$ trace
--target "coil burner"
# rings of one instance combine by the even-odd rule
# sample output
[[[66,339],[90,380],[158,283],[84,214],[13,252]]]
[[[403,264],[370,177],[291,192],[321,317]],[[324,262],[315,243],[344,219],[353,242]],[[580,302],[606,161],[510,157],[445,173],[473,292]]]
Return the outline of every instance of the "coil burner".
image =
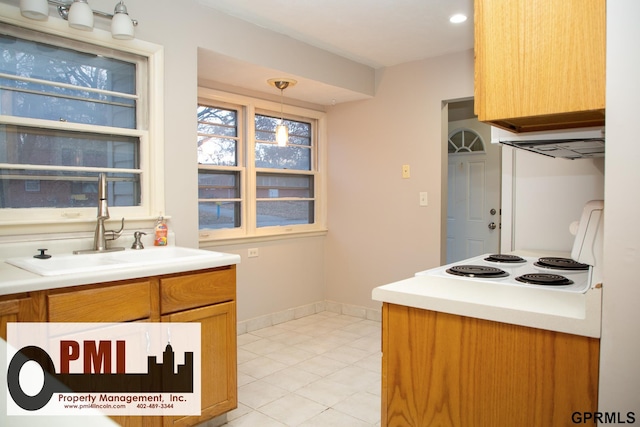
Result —
[[[459,266],[454,266],[446,270],[446,272],[454,275],[467,277],[486,278],[495,278],[506,277],[510,274],[502,270],[494,267],[489,266],[475,265],[457,265]]]
[[[538,267],[552,269],[565,270],[580,271],[589,269],[589,265],[581,263],[569,258],[548,257],[539,258],[534,265]]]
[[[492,254],[485,258],[484,259],[485,261],[490,262],[510,264],[516,264],[525,263],[526,260],[519,256],[514,255],[502,254]]]
[[[555,274],[539,273],[531,273],[516,277],[516,281],[529,284],[552,286],[563,286],[570,285],[574,283],[573,281],[563,276]]]

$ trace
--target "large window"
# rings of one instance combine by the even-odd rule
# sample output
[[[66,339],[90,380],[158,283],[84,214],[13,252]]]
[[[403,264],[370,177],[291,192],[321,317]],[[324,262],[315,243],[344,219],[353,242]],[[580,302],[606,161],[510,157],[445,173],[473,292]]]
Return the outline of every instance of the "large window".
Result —
[[[320,145],[319,130],[323,124],[323,113],[293,108],[297,114],[287,114],[285,120],[289,130],[289,140],[287,146],[279,147],[275,140],[275,128],[279,120],[279,114],[271,109],[276,106],[268,102],[230,95],[222,102],[220,93],[201,88],[200,100],[198,108],[198,144],[199,225],[201,240],[251,237],[323,230],[324,226],[322,211],[322,174],[319,167]]]
[[[127,216],[151,216],[159,206],[151,206],[148,182],[151,177],[149,83],[149,56],[127,52],[3,24],[0,30],[0,220],[36,222],[62,216],[79,218],[95,216],[97,204],[97,178],[99,173],[107,173],[109,205]]]

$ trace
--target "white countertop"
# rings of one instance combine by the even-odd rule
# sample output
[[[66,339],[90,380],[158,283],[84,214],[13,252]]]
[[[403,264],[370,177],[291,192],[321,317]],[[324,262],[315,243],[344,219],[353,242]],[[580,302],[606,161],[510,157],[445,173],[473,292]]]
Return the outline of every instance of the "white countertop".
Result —
[[[220,267],[240,263],[240,256],[236,254],[231,254],[201,250],[203,256],[195,259],[171,260],[155,265],[124,265],[120,268],[106,271],[97,271],[51,276],[42,276],[14,266],[3,261],[8,258],[5,251],[0,254],[0,295],[67,287],[86,284],[107,282],[192,271]],[[163,251],[164,247],[147,246],[143,251]],[[23,250],[16,250],[13,254],[17,253],[21,256],[25,256]],[[51,244],[38,246],[31,244],[31,246],[43,247],[52,246]],[[37,253],[32,247],[28,253],[32,254]],[[55,255],[56,251],[51,252]]]
[[[590,289],[585,293],[567,293],[532,287],[508,286],[499,284],[475,282],[462,279],[427,276],[417,276],[372,289],[372,296],[374,300],[417,308],[524,326],[591,337],[600,337],[601,323],[601,306],[602,290],[599,286]]]

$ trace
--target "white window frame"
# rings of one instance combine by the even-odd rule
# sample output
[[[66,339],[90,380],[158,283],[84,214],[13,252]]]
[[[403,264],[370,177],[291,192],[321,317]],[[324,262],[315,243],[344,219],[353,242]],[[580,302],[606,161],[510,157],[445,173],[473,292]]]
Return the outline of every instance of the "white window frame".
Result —
[[[125,218],[125,228],[145,228],[152,227],[160,211],[165,213],[164,186],[164,137],[163,122],[164,108],[163,104],[164,96],[163,82],[164,76],[164,51],[162,46],[135,39],[123,41],[113,39],[110,32],[96,28],[91,32],[82,32],[82,42],[137,55],[147,58],[147,75],[141,77],[138,83],[147,86],[147,95],[146,110],[138,111],[138,117],[145,114],[145,119],[140,122],[138,129],[127,129],[52,121],[0,115],[0,123],[53,129],[94,132],[136,136],[140,138],[141,206],[129,207],[109,207],[111,220]],[[0,235],[18,235],[64,233],[87,230],[87,223],[95,223],[96,208],[54,208],[0,209]],[[52,16],[45,22],[29,20],[21,16],[18,8],[0,3],[0,21],[14,26],[71,39],[70,44],[77,38],[78,31],[70,29],[66,21]]]
[[[255,114],[280,115],[281,103],[230,93],[215,89],[199,87],[198,92],[199,103],[222,108],[238,107],[239,113],[245,116],[240,122],[244,128],[237,131],[241,136],[238,146],[238,166],[230,169],[241,171],[242,222],[240,227],[231,229],[215,229],[199,230],[200,247],[211,247],[230,244],[235,241],[242,242],[270,240],[305,235],[323,235],[327,231],[326,220],[326,112],[284,104],[283,111],[285,118],[302,121],[312,120],[315,135],[312,147],[312,171],[293,171],[259,168],[255,168],[255,120]],[[312,175],[314,179],[314,223],[283,226],[257,227],[256,218],[256,172],[269,172],[299,175]],[[223,171],[226,167],[215,167]]]

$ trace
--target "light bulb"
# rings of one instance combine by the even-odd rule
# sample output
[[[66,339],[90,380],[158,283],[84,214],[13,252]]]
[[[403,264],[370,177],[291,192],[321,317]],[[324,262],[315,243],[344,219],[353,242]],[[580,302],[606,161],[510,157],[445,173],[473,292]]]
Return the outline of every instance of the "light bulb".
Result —
[[[280,122],[276,127],[275,129],[276,139],[277,144],[282,147],[287,145],[288,139],[288,128],[284,123]]]
[[[467,18],[465,15],[461,14],[456,14],[452,16],[449,18],[450,22],[456,24],[464,22],[468,19]]]

